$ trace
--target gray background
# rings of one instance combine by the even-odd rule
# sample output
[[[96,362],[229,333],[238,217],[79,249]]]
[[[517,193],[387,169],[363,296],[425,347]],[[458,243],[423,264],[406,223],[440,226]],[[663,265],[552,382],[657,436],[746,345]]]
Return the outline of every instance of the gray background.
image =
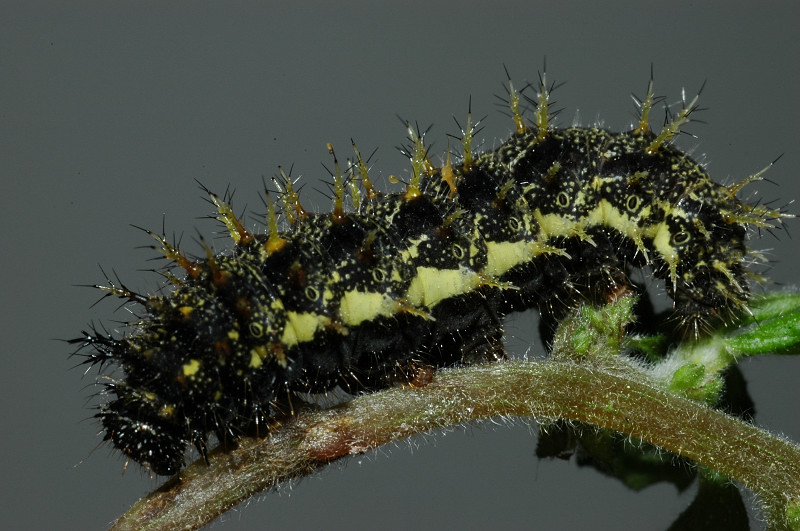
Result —
[[[760,185],[763,197],[785,202],[800,196],[798,189],[798,13],[787,4],[701,3],[505,4],[458,2],[442,8],[412,2],[281,8],[239,3],[91,3],[3,2],[0,12],[0,172],[3,181],[2,248],[3,351],[0,384],[3,421],[0,511],[6,529],[101,529],[157,483],[135,466],[122,474],[123,458],[100,443],[84,402],[94,387],[66,355],[71,348],[52,339],[73,337],[91,320],[125,319],[110,300],[90,309],[99,294],[73,285],[103,281],[98,262],[138,290],[152,290],[159,278],[137,270],[150,267],[147,237],[128,225],[133,223],[159,230],[164,214],[168,231],[184,232],[188,249],[195,227],[208,236],[217,226],[199,217],[210,213],[193,178],[218,191],[236,188],[236,206],[259,212],[261,177],[275,174],[278,163],[305,177],[304,204],[327,210],[329,201],[313,189],[329,161],[324,144],[332,141],[344,159],[352,136],[366,154],[379,147],[372,168],[382,189],[390,172],[404,176],[409,164],[394,148],[406,134],[394,114],[434,126],[432,153],[444,153],[454,114],[463,122],[470,94],[476,116],[488,115],[482,137],[489,148],[506,138],[512,123],[494,107],[507,64],[516,81],[533,80],[546,55],[549,78],[568,82],[556,92],[562,125],[570,125],[578,108],[583,125],[599,119],[612,129],[627,128],[633,118],[630,92],[644,95],[651,62],[655,64],[657,92],[677,101],[684,86],[691,97],[705,79],[703,123],[689,127],[701,140],[681,141],[707,157],[713,175],[724,181],[741,178],[786,153],[768,176],[779,185]],[[504,427],[501,422],[422,437],[357,458],[248,504],[224,517],[228,528],[441,528],[502,526],[512,528],[665,528],[693,495],[667,486],[655,486],[638,495],[574,463],[536,461],[534,430],[522,423]],[[797,415],[799,359],[766,358],[743,363],[761,424],[800,441]],[[772,249],[773,280],[794,282],[799,241],[783,233],[754,243]],[[532,317],[524,315],[508,325],[520,355],[531,337]]]

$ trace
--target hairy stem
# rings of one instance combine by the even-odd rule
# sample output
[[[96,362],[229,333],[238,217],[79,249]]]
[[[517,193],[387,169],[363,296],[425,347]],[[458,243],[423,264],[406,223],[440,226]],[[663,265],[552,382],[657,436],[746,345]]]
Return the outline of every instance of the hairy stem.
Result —
[[[759,495],[772,527],[788,527],[787,507],[791,516],[800,502],[800,447],[752,425],[665,390],[650,381],[644,373],[607,360],[584,362],[552,359],[544,362],[513,361],[439,371],[431,384],[420,388],[402,386],[363,396],[335,408],[298,414],[261,440],[244,440],[236,451],[215,453],[209,466],[199,461],[139,502],[115,524],[114,529],[197,529],[252,495],[290,479],[301,477],[339,458],[366,452],[386,443],[431,430],[494,417],[526,417],[541,421],[568,419],[607,428],[647,441],[733,478]]]

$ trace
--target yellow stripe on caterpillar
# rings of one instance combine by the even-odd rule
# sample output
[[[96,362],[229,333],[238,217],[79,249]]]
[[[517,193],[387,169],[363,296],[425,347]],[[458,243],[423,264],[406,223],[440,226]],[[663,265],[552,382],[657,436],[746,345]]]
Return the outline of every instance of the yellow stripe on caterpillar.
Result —
[[[437,304],[444,300],[471,292],[483,284],[480,274],[466,267],[461,267],[457,269],[438,269],[431,267],[418,267],[415,276],[410,284],[405,298],[414,306],[432,308]]]

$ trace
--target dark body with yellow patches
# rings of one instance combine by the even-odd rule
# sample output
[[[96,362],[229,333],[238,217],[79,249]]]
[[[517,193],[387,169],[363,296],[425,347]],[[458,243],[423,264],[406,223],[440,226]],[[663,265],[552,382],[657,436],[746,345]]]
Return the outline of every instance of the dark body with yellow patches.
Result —
[[[103,383],[111,400],[98,408],[107,441],[157,474],[174,474],[182,468],[186,446],[193,445],[205,457],[210,434],[226,444],[244,435],[264,435],[273,421],[291,412],[297,393],[322,393],[338,386],[355,393],[413,379],[415,368],[502,358],[502,319],[510,312],[534,307],[556,317],[582,300],[603,302],[629,287],[630,268],[647,266],[665,282],[683,328],[698,335],[706,323],[729,317],[745,306],[748,295],[745,236],[747,224],[766,226],[782,213],[740,202],[735,196],[741,186],[724,187],[712,181],[702,166],[668,143],[694,109],[694,101],[656,136],[646,127],[652,91],[642,105],[642,119],[634,132],[614,133],[594,128],[557,129],[550,126],[544,82],[534,128],[528,128],[517,110],[519,94],[510,91],[517,133],[493,152],[478,156],[470,151],[472,129],[466,131],[462,164],[435,168],[428,159],[421,138],[411,130],[413,175],[404,193],[383,196],[373,189],[359,152],[351,173],[359,175],[366,194],[354,196],[351,212],[343,209],[344,181],[336,162],[334,211],[329,214],[307,214],[285,176],[281,199],[290,228],[280,231],[270,202],[266,234],[248,233],[225,199],[209,195],[236,244],[229,253],[189,259],[159,235],[153,235],[165,256],[186,273],[181,277],[165,272],[174,287],[168,294],[144,296],[112,283],[100,288],[139,306],[139,317],[121,336],[92,331],[73,341],[89,348],[86,364],[119,364],[126,376]]]
[[[411,376],[414,365],[455,363],[467,356],[491,355],[498,348],[499,324],[493,310],[478,291],[462,293],[430,305],[402,302],[420,266],[436,270],[481,269],[486,253],[469,256],[470,236],[459,228],[470,222],[468,216],[442,227],[456,202],[442,198],[446,191],[432,188],[411,202],[392,195],[337,223],[327,215],[312,215],[301,221],[278,252],[263,256],[264,235],[235,247],[232,255],[196,261],[197,270],[169,295],[143,299],[146,314],[128,337],[116,339],[95,332],[80,340],[94,346],[91,362],[113,361],[124,367],[128,377],[107,385],[117,399],[102,407],[99,416],[112,443],[159,474],[172,474],[182,467],[185,444],[192,443],[205,455],[209,432],[226,442],[248,433],[266,433],[271,417],[289,409],[290,392],[320,393],[340,385],[351,392],[374,389]],[[361,322],[341,308],[346,295],[357,291],[382,297],[386,309]],[[413,251],[413,258],[397,260],[399,255]]]
[[[678,317],[691,329],[717,317],[727,318],[745,304],[748,295],[747,276],[743,261],[748,252],[745,241],[746,226],[738,221],[748,211],[727,188],[713,181],[702,166],[674,147],[666,146],[654,154],[647,154],[644,149],[655,137],[651,134],[616,133],[595,129],[571,128],[552,132],[545,140],[537,140],[531,132],[516,135],[497,151],[479,160],[478,165],[486,174],[510,176],[524,191],[524,197],[530,209],[552,220],[551,236],[570,256],[542,258],[534,267],[548,271],[545,280],[537,280],[531,288],[531,304],[541,305],[546,291],[564,283],[579,292],[623,282],[630,267],[649,265],[657,278],[665,279],[668,293],[674,299]],[[557,289],[555,299],[567,294]]]

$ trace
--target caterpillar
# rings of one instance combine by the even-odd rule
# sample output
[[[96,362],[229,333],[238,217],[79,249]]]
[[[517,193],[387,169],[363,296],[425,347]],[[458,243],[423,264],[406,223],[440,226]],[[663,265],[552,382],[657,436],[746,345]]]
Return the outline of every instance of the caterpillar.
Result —
[[[160,272],[172,287],[151,296],[134,292],[117,280],[94,286],[129,303],[136,317],[117,332],[93,326],[72,341],[88,365],[120,367],[125,376],[103,375],[101,395],[107,398],[96,414],[105,429],[104,440],[157,475],[173,475],[182,469],[187,448],[193,446],[207,459],[210,434],[223,444],[245,435],[265,435],[276,418],[286,414],[296,393],[322,393],[339,386],[351,392],[379,389],[399,380],[410,381],[418,367],[439,367],[502,357],[503,318],[509,313],[533,307],[555,316],[582,300],[603,301],[631,287],[630,270],[648,267],[656,278],[664,279],[680,329],[694,338],[745,309],[753,274],[746,266],[762,258],[746,246],[747,228],[775,228],[784,212],[737,199],[743,185],[762,179],[763,171],[727,187],[713,181],[703,166],[672,143],[697,110],[697,96],[655,132],[649,128],[649,113],[658,102],[651,78],[645,98],[636,100],[640,116],[631,131],[616,133],[593,127],[556,128],[550,104],[551,86],[541,74],[537,94],[531,98],[507,81],[514,134],[496,150],[478,153],[471,148],[476,127],[469,115],[461,137],[462,153],[437,167],[428,156],[423,133],[409,126],[411,173],[403,191],[384,195],[374,187],[364,158],[353,143],[354,157],[343,172],[333,149],[333,207],[330,213],[311,213],[302,206],[292,178],[282,170],[275,181],[284,222],[267,192],[265,231],[250,231],[234,212],[230,196],[206,193],[234,242],[230,251],[214,254],[204,242],[204,256],[188,256],[162,234],[147,231],[171,265]],[[524,98],[535,107],[532,124],[523,115]]]

